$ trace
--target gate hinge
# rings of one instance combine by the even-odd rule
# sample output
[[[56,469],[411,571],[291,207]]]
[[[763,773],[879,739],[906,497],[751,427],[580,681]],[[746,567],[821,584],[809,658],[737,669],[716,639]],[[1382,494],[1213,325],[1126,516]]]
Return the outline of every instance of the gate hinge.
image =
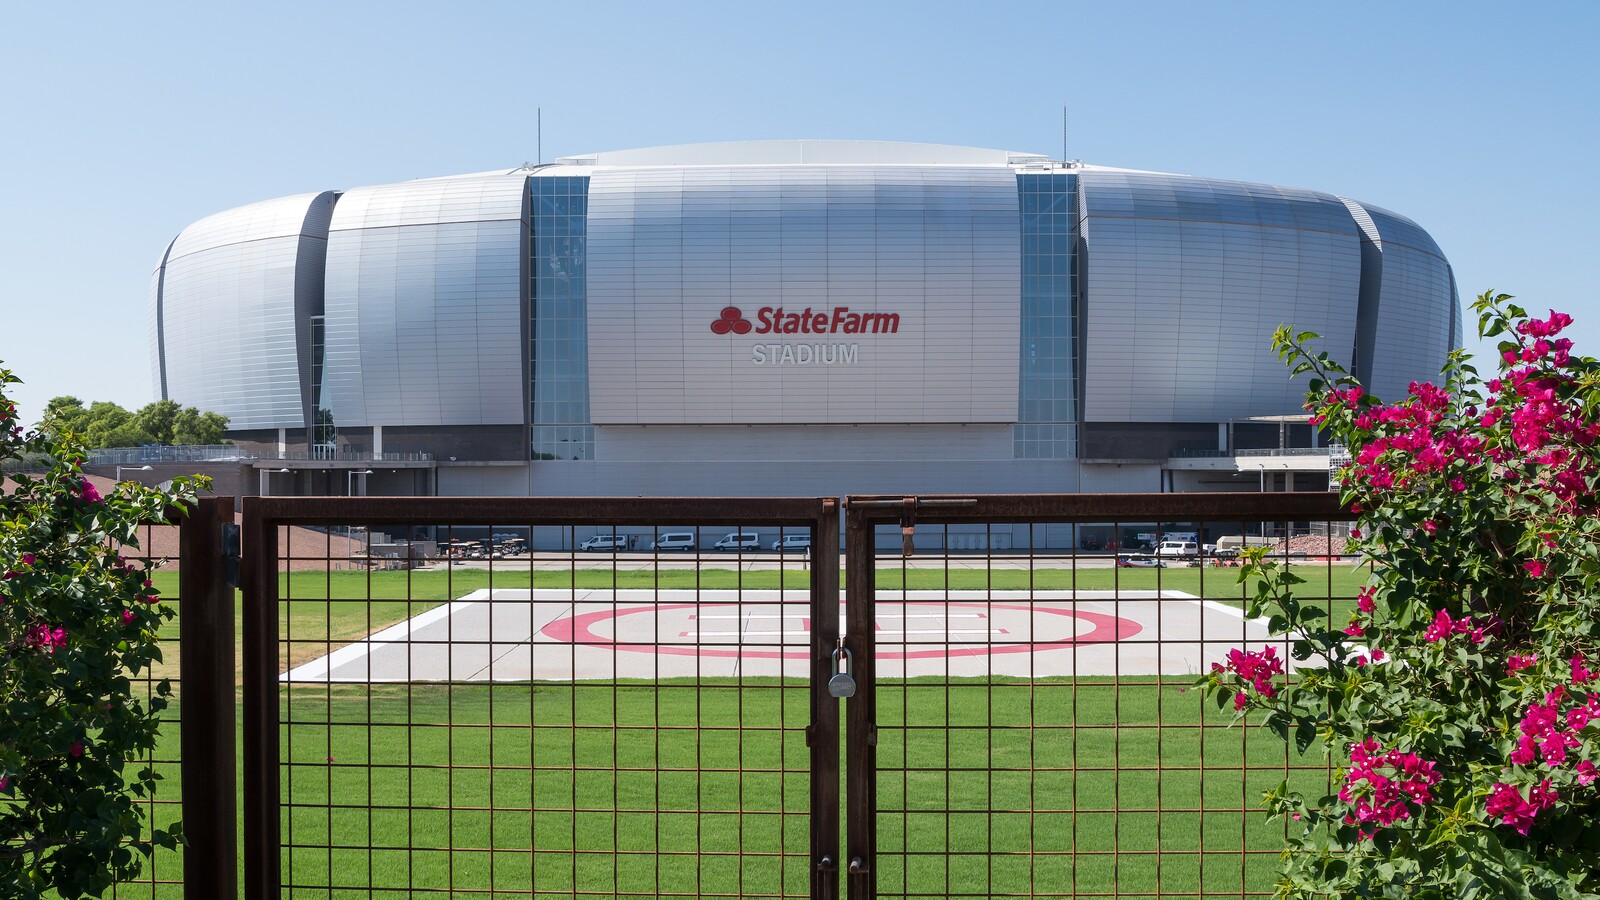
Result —
[[[240,525],[230,522],[221,524],[221,551],[225,565],[225,577],[227,585],[234,588],[239,587],[240,551]]]
[[[867,734],[867,743],[869,746],[876,747],[878,743],[878,730],[876,725],[872,725],[868,727]]]
[[[918,502],[917,498],[907,496],[903,501],[900,523],[902,535],[902,552],[904,557],[910,557],[914,555],[914,544],[913,539],[915,528],[915,519]]]
[[[808,747],[813,747],[815,742],[816,728],[816,724],[810,724],[805,727],[805,745]]]

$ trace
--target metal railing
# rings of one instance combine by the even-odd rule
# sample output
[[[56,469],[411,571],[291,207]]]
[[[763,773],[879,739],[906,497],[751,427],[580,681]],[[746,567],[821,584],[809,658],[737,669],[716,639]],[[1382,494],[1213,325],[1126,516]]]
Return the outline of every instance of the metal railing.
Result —
[[[88,451],[88,465],[97,466],[127,465],[136,463],[247,460],[259,458],[257,453],[230,445],[156,445],[126,448],[95,449]]]
[[[139,463],[275,460],[302,461],[432,461],[433,454],[419,451],[373,453],[368,451],[247,449],[231,445],[156,445],[128,448],[90,449],[88,464],[94,466],[123,466]]]
[[[1292,456],[1309,457],[1318,456],[1325,457],[1329,455],[1329,447],[1314,447],[1312,448],[1278,448],[1242,449],[1235,451],[1233,455],[1237,457],[1254,456],[1283,457]]]
[[[1290,456],[1327,456],[1330,452],[1329,447],[1313,447],[1311,448],[1247,448],[1235,450],[1180,448],[1172,452],[1169,458],[1180,459],[1196,459],[1229,458],[1263,456],[1275,457]]]

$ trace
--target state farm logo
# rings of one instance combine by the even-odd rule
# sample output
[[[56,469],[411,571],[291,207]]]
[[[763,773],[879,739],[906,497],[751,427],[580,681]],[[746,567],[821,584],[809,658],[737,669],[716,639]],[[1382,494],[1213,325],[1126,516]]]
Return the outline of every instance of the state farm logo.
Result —
[[[730,306],[722,310],[719,318],[711,323],[710,328],[713,333],[720,335],[725,335],[730,333],[741,334],[749,333],[752,329],[752,325],[749,321],[744,319],[740,307]]]
[[[854,312],[848,307],[836,307],[830,310],[814,311],[810,306],[798,312],[788,312],[782,307],[764,307],[757,311],[755,324],[745,319],[739,307],[729,306],[722,310],[718,319],[711,323],[710,330],[717,335],[736,334],[826,334],[898,334],[901,316],[897,313]]]

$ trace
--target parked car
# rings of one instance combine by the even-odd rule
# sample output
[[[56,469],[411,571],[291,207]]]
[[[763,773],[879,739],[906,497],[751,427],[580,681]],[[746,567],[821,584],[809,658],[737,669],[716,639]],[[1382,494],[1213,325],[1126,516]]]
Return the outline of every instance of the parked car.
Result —
[[[591,552],[600,551],[617,551],[629,549],[629,536],[605,534],[592,536],[581,544],[578,549]]]
[[[712,546],[714,550],[721,551],[756,551],[760,549],[760,543],[759,534],[754,532],[733,532],[726,535]]]
[[[697,543],[695,534],[691,532],[670,532],[659,535],[652,543],[650,549],[654,551],[691,551],[696,549]]]
[[[1166,562],[1153,557],[1141,555],[1119,555],[1116,561],[1116,567],[1166,567]]]
[[[790,534],[782,536],[779,540],[773,541],[770,545],[771,550],[781,552],[792,552],[801,551],[808,552],[811,548],[811,536],[807,534]]]

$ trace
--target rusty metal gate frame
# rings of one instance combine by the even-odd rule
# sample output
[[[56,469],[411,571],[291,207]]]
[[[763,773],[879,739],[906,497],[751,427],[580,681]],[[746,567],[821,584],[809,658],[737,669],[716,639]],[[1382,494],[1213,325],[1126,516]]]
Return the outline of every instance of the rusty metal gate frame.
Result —
[[[810,668],[810,723],[806,730],[810,761],[810,897],[831,900],[839,897],[840,750],[839,703],[826,693],[839,633],[839,502],[836,498],[672,498],[282,497],[243,500],[243,664],[244,896],[249,900],[276,900],[282,890],[278,642],[279,638],[279,527],[293,525],[339,526],[354,525],[656,526],[665,523],[695,526],[767,524],[808,528],[812,537]]]
[[[847,897],[851,900],[874,900],[877,896],[877,740],[875,604],[876,600],[876,527],[899,526],[904,556],[912,554],[912,536],[917,525],[1065,523],[1102,523],[1120,521],[1330,521],[1351,519],[1335,493],[1304,493],[936,495],[852,495],[844,498],[846,602],[844,644],[853,657],[856,690],[846,709],[846,820]]]

